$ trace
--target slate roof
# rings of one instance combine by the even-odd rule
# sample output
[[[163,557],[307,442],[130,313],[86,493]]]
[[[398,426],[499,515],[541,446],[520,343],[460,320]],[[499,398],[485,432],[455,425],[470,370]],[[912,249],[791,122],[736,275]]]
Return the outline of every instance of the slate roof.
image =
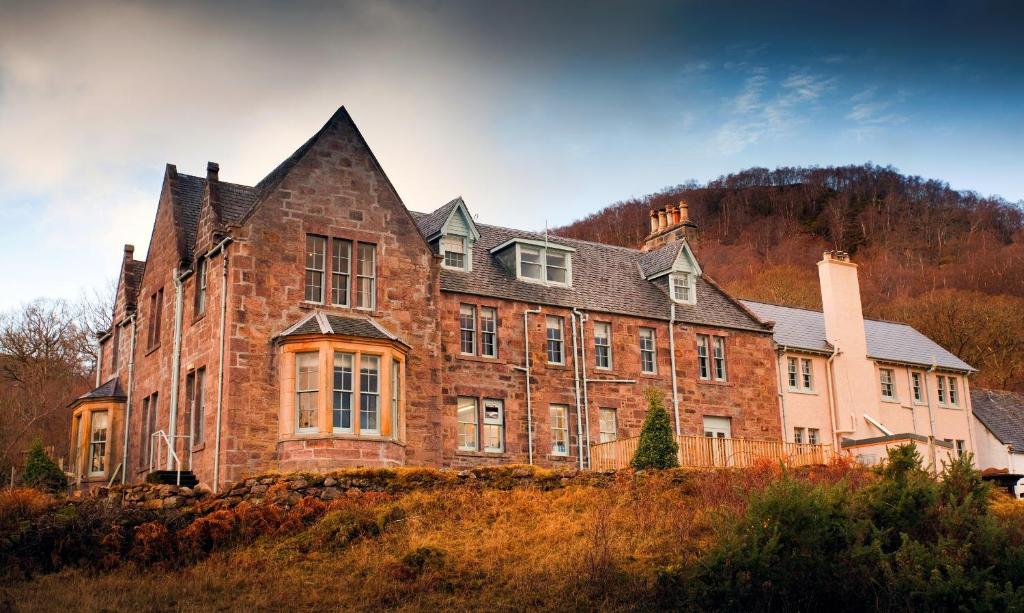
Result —
[[[428,240],[439,233],[442,229],[448,217],[451,213],[461,201],[461,197],[457,197],[436,210],[428,214],[422,214],[414,213],[414,217],[422,235]]]
[[[381,340],[392,340],[401,342],[399,338],[375,321],[371,319],[362,317],[352,317],[328,313],[317,310],[304,316],[280,334],[277,338],[306,335],[336,335]]]
[[[1020,453],[1024,451],[1024,395],[1006,391],[974,388],[970,393],[973,413],[992,433],[1002,443],[1011,446],[1012,451]]]
[[[665,245],[653,251],[641,254],[639,263],[641,271],[645,278],[671,270],[677,258],[682,247],[681,243],[673,242]]]
[[[877,320],[865,319],[865,334],[869,358],[928,367],[933,365],[952,370],[968,372],[975,370],[970,366],[909,325],[900,323]],[[763,320],[775,322],[774,335],[777,344],[793,348],[825,353],[831,353],[832,347],[826,339],[824,316],[820,311],[742,300],[740,301]]]
[[[205,178],[179,173],[173,183],[172,196],[177,218],[182,246],[186,258],[192,258],[206,184]],[[218,181],[219,211],[222,223],[233,224],[239,223],[255,205],[257,198],[257,189],[239,184]]]
[[[125,273],[126,295],[126,299],[130,306],[137,304],[137,298],[146,264],[145,260],[130,260]]]
[[[481,236],[473,249],[472,272],[441,269],[441,284],[442,290],[518,301],[663,320],[668,320],[672,302],[667,293],[656,284],[644,279],[641,273],[641,260],[645,254],[639,250],[554,236],[549,237],[549,243],[575,248],[572,260],[573,276],[571,288],[553,287],[519,280],[499,262],[490,250],[512,239],[545,240],[544,234],[481,224],[476,224]],[[676,319],[687,323],[763,332],[771,330],[708,280],[699,277],[696,284],[697,305],[676,304]],[[423,235],[429,235],[436,212],[430,214],[411,212]]]
[[[120,383],[119,379],[115,377],[102,384],[102,385],[78,397],[78,400],[82,400],[108,398],[126,398],[126,394]]]

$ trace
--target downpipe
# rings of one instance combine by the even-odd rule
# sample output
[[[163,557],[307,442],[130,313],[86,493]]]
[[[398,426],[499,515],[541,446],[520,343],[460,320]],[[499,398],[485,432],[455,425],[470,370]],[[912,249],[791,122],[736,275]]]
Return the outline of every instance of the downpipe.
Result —
[[[674,327],[676,319],[676,306],[674,302],[670,306],[669,332],[670,352],[670,362],[672,389],[672,395],[675,425],[675,431],[676,437],[681,436],[681,426],[679,412],[678,391],[678,387],[676,365],[676,356],[674,336]]]
[[[226,247],[231,242],[231,238],[224,238],[206,257],[211,257],[219,252],[223,253],[220,316],[218,373],[217,396],[217,403],[215,423],[215,436],[213,492],[219,492],[220,472],[221,438],[223,403],[225,344],[229,259]]]
[[[525,310],[523,315],[524,327],[524,366],[522,370],[524,371],[526,383],[525,388],[526,393],[527,413],[528,439],[528,464],[533,465],[533,451],[534,447],[533,436],[532,413],[531,380],[531,359],[529,339],[529,315],[542,313],[539,308],[531,310]]]
[[[127,382],[127,393],[125,409],[124,426],[122,463],[123,467],[121,474],[121,483],[125,485],[127,476],[131,423],[131,411],[133,404],[134,368],[137,324],[136,323],[136,313],[132,313],[130,317],[131,330]]]
[[[591,457],[590,450],[591,442],[590,413],[589,409],[587,365],[586,349],[585,328],[584,322],[588,319],[587,315],[574,307],[573,312],[579,317],[580,329],[580,339],[582,380],[583,400],[584,422],[585,431],[584,436],[586,444],[586,468],[591,468]]]
[[[168,429],[170,441],[166,458],[166,470],[172,470],[173,448],[173,443],[176,439],[176,433],[179,397],[181,344],[183,312],[183,286],[182,279],[186,278],[192,271],[186,271],[179,275],[177,267],[173,273],[173,279],[175,290],[175,312],[173,348],[172,359],[171,399]]]
[[[574,384],[576,407],[577,444],[578,460],[578,469],[583,470],[583,449],[582,430],[581,397],[579,367],[578,337],[577,332],[575,310],[570,313],[571,317],[573,356]]]

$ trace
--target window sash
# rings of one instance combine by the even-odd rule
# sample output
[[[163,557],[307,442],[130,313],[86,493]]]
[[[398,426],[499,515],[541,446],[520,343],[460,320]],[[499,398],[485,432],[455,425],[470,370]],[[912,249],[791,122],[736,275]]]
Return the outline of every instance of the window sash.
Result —
[[[801,359],[801,381],[804,391],[810,391],[813,389],[813,362],[809,359]]]
[[[460,270],[466,270],[466,266],[468,251],[463,237],[459,236],[443,236],[440,243],[445,267]]]
[[[709,339],[707,335],[698,334],[697,339],[698,371],[699,379],[707,380],[711,378],[710,372],[709,351]]]
[[[356,299],[356,308],[367,309],[375,309],[376,277],[376,245],[368,243],[358,243],[356,277],[357,284]]]
[[[922,396],[922,392],[921,377],[920,373],[915,372],[911,374],[912,388],[912,395],[914,402],[920,402],[923,400]]]
[[[547,359],[548,363],[557,364],[564,364],[563,342],[563,329],[564,323],[562,317],[548,316],[546,320],[546,341]]]
[[[794,390],[798,389],[798,362],[797,358],[789,357],[787,361],[788,382],[789,388]]]
[[[520,276],[530,279],[539,280],[543,279],[542,249],[520,245],[518,248],[519,254],[519,262]]]
[[[106,473],[106,467],[107,435],[108,423],[108,415],[106,411],[93,411],[90,416],[90,437],[89,460],[89,475],[101,475]]]
[[[197,262],[195,279],[196,283],[195,288],[195,302],[194,306],[195,316],[203,315],[205,311],[207,283],[206,275],[207,263],[206,258],[199,258]]]
[[[676,273],[671,276],[672,286],[672,294],[674,300],[682,302],[690,302],[692,289],[691,278],[690,273]]]
[[[713,359],[714,357],[715,379],[722,381],[726,380],[725,337],[713,336],[714,352]]]
[[[799,444],[803,444],[804,440],[804,428],[798,427],[794,429],[794,443]]]
[[[332,242],[332,251],[331,260],[332,264],[331,291],[331,301],[333,305],[348,307],[350,303],[350,297],[352,241],[334,238]]]
[[[205,414],[205,368],[199,368],[192,375],[192,383],[193,387],[190,397],[191,406],[190,413],[192,433],[192,445],[199,445],[204,442]]]
[[[471,305],[460,305],[460,353],[464,355],[475,355],[476,351],[476,308]]]
[[[937,385],[937,396],[939,404],[946,404],[946,398],[945,377],[941,375],[936,377]]]
[[[468,397],[458,397],[457,413],[458,429],[457,433],[458,439],[457,444],[459,450],[468,451],[476,451],[478,447],[478,406],[476,398]]]
[[[359,424],[361,433],[380,434],[380,390],[379,385],[380,363],[380,357],[371,355],[361,355],[360,364],[360,385],[359,389],[360,413],[360,420]]]
[[[599,411],[599,442],[603,443],[610,442],[617,440],[617,410],[613,408],[601,408]]]
[[[611,325],[606,322],[595,322],[595,366],[598,368],[611,368]]]
[[[569,452],[568,427],[567,418],[568,407],[563,405],[551,405],[550,412],[552,436],[552,455],[561,456],[567,456]]]
[[[882,397],[886,399],[895,399],[895,391],[893,383],[893,371],[889,369],[880,369],[880,377]]]
[[[819,444],[820,438],[820,433],[819,429],[813,428],[808,428],[807,433],[807,442],[810,444]]]
[[[402,365],[399,360],[392,358],[391,383],[392,411],[391,420],[392,438],[396,440],[400,440],[399,431],[399,427],[401,400],[401,369]]]
[[[326,245],[326,238],[319,236],[307,235],[306,242],[304,300],[321,304],[324,300],[324,280]]]
[[[569,254],[562,252],[548,249],[545,250],[546,278],[548,282],[566,285],[568,281],[568,268]]]
[[[504,417],[503,402],[495,399],[485,399],[483,403],[484,410],[483,417],[483,450],[486,452],[502,452],[504,449]]]
[[[948,377],[948,389],[949,405],[954,406],[958,406],[958,395],[957,384],[956,379],[952,377]]]
[[[480,311],[481,346],[480,351],[481,355],[487,357],[497,357],[497,309],[492,307],[482,307]]]
[[[656,352],[655,333],[654,329],[648,328],[640,328],[639,332],[641,364],[641,371],[648,374],[655,373],[657,369],[656,358]]]
[[[352,414],[353,406],[353,387],[355,354],[346,352],[334,352],[333,359],[332,427],[335,432],[353,432]]]
[[[298,432],[315,432],[318,428],[318,421],[317,417],[319,402],[319,352],[314,352],[295,353],[296,369],[296,427]]]

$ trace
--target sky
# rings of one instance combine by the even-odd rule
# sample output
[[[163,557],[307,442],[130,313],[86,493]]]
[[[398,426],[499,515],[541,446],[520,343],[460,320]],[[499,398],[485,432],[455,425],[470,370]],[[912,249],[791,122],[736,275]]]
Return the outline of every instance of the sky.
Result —
[[[340,105],[346,105],[409,209],[430,211],[460,194],[481,222],[531,229],[565,224],[614,202],[692,180],[704,181],[752,166],[890,164],[905,173],[944,180],[954,188],[1024,201],[1024,2],[655,2],[441,2],[149,2],[0,0],[0,253],[10,264],[0,274],[0,311],[41,296],[70,299],[114,281],[125,242],[145,256],[165,164],[202,177],[207,160],[219,162],[221,180],[253,185],[317,130]]]

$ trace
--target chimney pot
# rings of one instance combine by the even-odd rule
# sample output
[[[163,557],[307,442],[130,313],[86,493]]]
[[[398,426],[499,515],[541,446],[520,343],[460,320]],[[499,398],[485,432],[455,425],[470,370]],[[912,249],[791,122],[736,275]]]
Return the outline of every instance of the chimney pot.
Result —
[[[656,233],[658,229],[658,215],[654,210],[650,210],[650,235]]]
[[[669,227],[673,227],[679,224],[679,219],[678,212],[675,206],[670,204],[666,206],[666,214]]]
[[[134,251],[134,245],[130,244],[124,244],[124,255],[125,259],[132,259]]]
[[[219,173],[219,164],[215,162],[208,162],[207,169],[207,180],[214,182],[218,181]]]
[[[659,231],[664,230],[667,226],[667,220],[666,211],[663,209],[658,211],[658,227]]]
[[[688,208],[688,203],[684,200],[680,200],[678,205],[678,209],[679,223],[685,223],[689,221]]]

